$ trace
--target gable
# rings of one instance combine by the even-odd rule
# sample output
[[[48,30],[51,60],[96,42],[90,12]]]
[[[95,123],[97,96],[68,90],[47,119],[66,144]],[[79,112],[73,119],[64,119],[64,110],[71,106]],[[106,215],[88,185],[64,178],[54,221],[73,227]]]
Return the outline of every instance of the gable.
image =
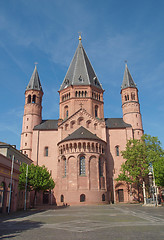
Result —
[[[105,121],[97,118],[95,118],[91,115],[84,109],[80,108],[82,109],[79,110],[68,118],[61,122],[61,124],[59,124],[58,129],[60,133],[60,141],[61,141],[65,138],[70,134],[71,134],[80,127],[82,126],[87,129],[92,133],[97,135],[100,138],[105,141],[106,141],[106,136],[105,132],[106,130]]]

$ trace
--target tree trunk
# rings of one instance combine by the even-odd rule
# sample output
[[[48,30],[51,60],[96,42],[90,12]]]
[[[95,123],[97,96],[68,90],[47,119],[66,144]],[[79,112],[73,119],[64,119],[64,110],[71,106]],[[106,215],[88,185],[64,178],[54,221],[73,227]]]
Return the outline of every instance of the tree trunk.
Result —
[[[34,208],[35,202],[37,191],[35,190],[33,201],[33,206]]]
[[[144,205],[146,205],[146,198],[145,185],[145,181],[143,179],[143,193]]]
[[[139,189],[140,191],[140,186],[138,182],[137,184],[138,196],[138,201],[140,204],[140,192]]]

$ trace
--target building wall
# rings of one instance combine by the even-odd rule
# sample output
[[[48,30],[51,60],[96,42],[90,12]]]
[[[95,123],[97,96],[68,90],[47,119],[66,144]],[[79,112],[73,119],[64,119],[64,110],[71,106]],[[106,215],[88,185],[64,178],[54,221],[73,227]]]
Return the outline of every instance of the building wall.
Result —
[[[1,153],[0,156],[0,193],[1,197],[0,206],[0,212],[4,212],[3,213],[8,211],[9,197],[10,189],[11,171],[11,166],[12,164],[11,159],[9,159],[3,155]],[[18,190],[19,169],[19,164],[15,163],[14,164],[13,176],[12,187],[12,193],[10,210],[12,211],[16,211],[17,209]],[[4,185],[4,191],[2,191],[3,189],[2,185]]]

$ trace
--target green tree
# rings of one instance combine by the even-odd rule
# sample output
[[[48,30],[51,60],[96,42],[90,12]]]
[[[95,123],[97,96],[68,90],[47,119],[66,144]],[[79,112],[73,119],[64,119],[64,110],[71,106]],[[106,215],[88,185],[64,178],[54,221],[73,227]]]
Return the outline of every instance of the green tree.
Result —
[[[50,174],[45,166],[41,166],[43,167],[36,165],[32,164],[28,166],[27,186],[27,191],[33,191],[35,192],[34,196],[33,205],[34,207],[34,203],[37,192],[42,191],[50,190],[54,188],[55,186],[55,184]],[[26,181],[26,172],[27,166],[24,162],[20,167],[20,171],[21,173],[19,177],[19,189],[25,189]]]
[[[160,186],[163,180],[164,181],[161,170],[163,169],[163,174],[164,172],[164,162],[163,160],[164,152],[159,141],[157,137],[152,137],[149,135],[144,134],[141,138],[140,140],[133,139],[128,141],[126,147],[125,151],[120,152],[122,153],[123,158],[127,160],[121,165],[120,173],[117,179],[115,180],[120,181],[124,181],[128,184],[126,185],[132,184],[136,184],[138,189],[138,201],[139,199],[140,187],[146,179],[148,175],[150,165],[153,165],[156,181]]]
[[[145,134],[143,138],[146,147],[147,157],[150,166],[154,166],[153,167],[155,178],[155,182],[157,186],[161,186],[164,187],[164,151],[161,146],[161,144],[157,137],[153,137]]]

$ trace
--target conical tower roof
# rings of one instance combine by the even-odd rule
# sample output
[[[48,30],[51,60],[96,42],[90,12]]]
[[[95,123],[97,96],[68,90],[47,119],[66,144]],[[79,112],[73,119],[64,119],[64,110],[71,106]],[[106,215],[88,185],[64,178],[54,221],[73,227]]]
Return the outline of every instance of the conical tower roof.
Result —
[[[35,68],[32,75],[28,85],[26,88],[26,90],[36,90],[43,91],[42,88],[40,81],[39,76],[36,65],[35,64]]]
[[[125,69],[124,73],[123,82],[121,88],[122,89],[124,89],[130,87],[135,87],[136,89],[136,85],[131,75],[127,66],[127,64],[125,64]]]
[[[61,86],[59,91],[60,91],[66,88],[71,85],[91,85],[97,87],[97,88],[102,89],[102,86],[99,81],[90,62],[84,49],[81,42],[81,37],[79,37],[79,43],[73,58],[71,63],[69,67],[63,82]]]

